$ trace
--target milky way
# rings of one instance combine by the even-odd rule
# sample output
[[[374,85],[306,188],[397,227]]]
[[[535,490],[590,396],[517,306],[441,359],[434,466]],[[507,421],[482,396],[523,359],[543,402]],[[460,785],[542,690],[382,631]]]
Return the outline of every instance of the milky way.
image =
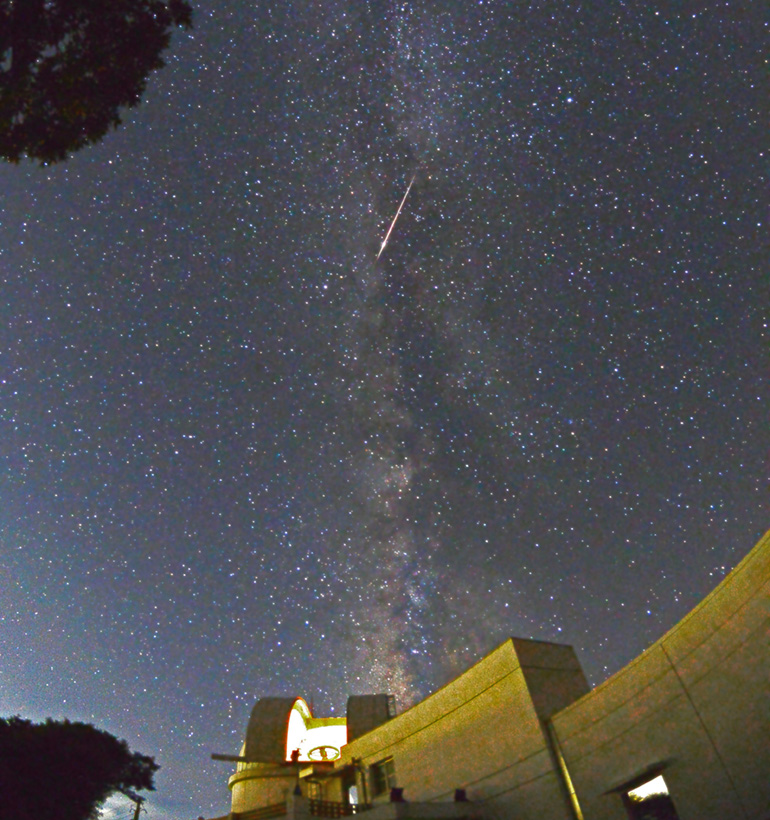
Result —
[[[262,695],[302,694],[320,715],[344,711],[347,694],[388,690],[402,709],[441,685],[510,635],[571,643],[593,684],[620,668],[682,617],[741,559],[768,526],[767,477],[767,101],[761,4],[659,7],[644,3],[249,3],[229,0],[197,7],[194,29],[175,38],[167,62],[119,130],[60,166],[0,167],[0,402],[1,712],[85,719],[119,735],[162,765],[148,817],[226,814],[228,766],[209,761],[210,752],[237,753],[251,706]],[[377,254],[412,179],[413,183],[379,260]]]

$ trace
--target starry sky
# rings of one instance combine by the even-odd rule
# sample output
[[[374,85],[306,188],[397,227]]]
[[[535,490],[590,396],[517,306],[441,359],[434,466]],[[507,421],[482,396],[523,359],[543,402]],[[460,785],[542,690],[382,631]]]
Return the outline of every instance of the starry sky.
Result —
[[[113,732],[162,765],[146,817],[155,820],[225,814],[229,765],[210,761],[210,752],[237,753],[253,702],[263,695],[302,694],[319,714],[342,714],[348,693],[393,692],[401,709],[443,684],[511,635],[571,643],[594,685],[616,671],[677,622],[745,555],[768,526],[768,145],[767,21],[761,4],[620,1],[444,2],[200,0],[193,30],[175,34],[166,63],[118,131],[59,166],[0,166],[0,714],[82,719]],[[411,180],[412,186],[385,248],[376,256]]]

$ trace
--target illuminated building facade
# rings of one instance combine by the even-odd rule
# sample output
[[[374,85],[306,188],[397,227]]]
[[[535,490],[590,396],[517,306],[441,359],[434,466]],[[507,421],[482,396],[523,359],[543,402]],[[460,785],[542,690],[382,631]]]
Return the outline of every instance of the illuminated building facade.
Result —
[[[314,718],[303,699],[263,698],[254,707],[237,771],[230,779],[233,820],[258,820],[271,817],[341,816],[365,812],[367,818],[455,818],[547,820],[770,820],[770,532],[720,585],[675,627],[622,670],[591,691],[571,646],[512,638],[460,676],[402,714],[395,715],[386,694],[350,698],[346,718]]]

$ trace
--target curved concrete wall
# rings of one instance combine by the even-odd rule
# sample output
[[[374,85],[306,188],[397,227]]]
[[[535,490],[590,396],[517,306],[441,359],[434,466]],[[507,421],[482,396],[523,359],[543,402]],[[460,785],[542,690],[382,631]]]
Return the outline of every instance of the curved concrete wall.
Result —
[[[552,723],[586,819],[625,818],[618,795],[611,792],[646,772],[661,767],[681,820],[729,819],[766,820],[770,817],[770,536],[769,532],[723,582],[676,626],[629,665],[588,694],[552,717]]]
[[[285,801],[296,783],[296,772],[292,769],[277,770],[274,765],[257,763],[239,765],[239,770],[229,778],[228,784],[231,791],[231,813],[241,813]]]

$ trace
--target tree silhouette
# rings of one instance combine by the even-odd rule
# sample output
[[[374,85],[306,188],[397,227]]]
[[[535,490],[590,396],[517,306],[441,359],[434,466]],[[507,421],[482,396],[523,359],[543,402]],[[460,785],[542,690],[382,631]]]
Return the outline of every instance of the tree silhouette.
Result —
[[[160,54],[167,48],[174,25],[191,26],[192,9],[186,0],[0,0],[0,158],[17,163],[23,155],[47,164],[59,161],[86,145],[101,140],[110,128],[120,124],[119,108],[135,106],[141,99],[149,74],[165,64]]]
[[[89,724],[77,722],[46,720],[42,725],[17,717],[0,718],[0,820],[88,820],[99,817],[98,809],[112,793],[154,789],[152,777],[159,767],[151,757],[131,752],[126,742]]]

